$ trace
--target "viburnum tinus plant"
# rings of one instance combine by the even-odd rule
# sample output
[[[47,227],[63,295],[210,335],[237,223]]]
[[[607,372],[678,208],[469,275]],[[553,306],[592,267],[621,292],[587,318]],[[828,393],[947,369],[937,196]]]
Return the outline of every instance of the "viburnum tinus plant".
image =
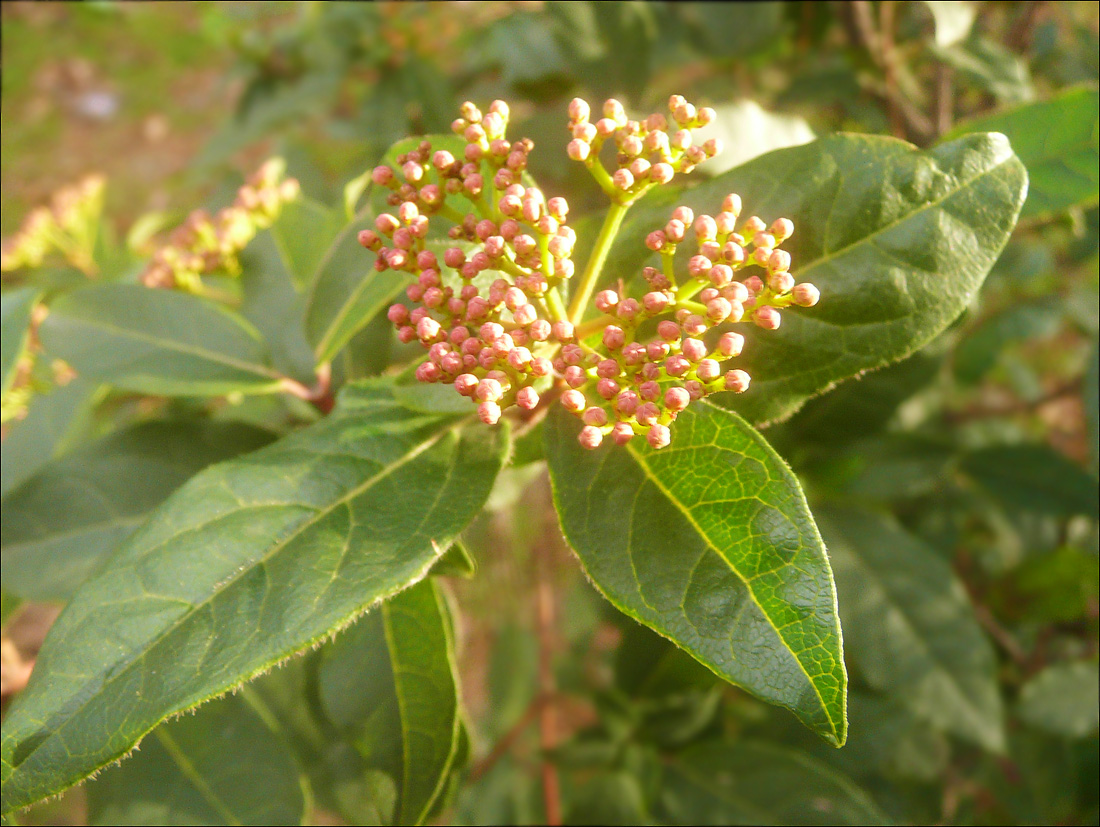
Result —
[[[4,595],[67,603],[2,726],[3,813],[8,814],[64,790],[142,747],[88,787],[89,807],[106,822],[133,790],[201,775],[201,799],[227,820],[294,821],[310,796],[353,820],[416,824],[443,814],[466,776],[471,747],[456,684],[454,611],[438,579],[472,569],[460,538],[512,467],[548,467],[559,526],[590,580],[617,610],[660,634],[723,680],[791,713],[835,747],[846,741],[846,676],[831,562],[795,476],[755,426],[783,419],[833,384],[906,357],[948,326],[967,305],[1005,244],[1023,201],[1027,177],[1002,135],[972,134],[925,152],[895,139],[844,134],[768,154],[715,178],[693,182],[689,174],[721,150],[719,140],[697,136],[715,115],[674,95],[668,113],[632,118],[612,99],[597,119],[582,99],[569,104],[565,153],[588,169],[611,203],[602,213],[574,216],[564,195],[542,191],[527,170],[533,142],[508,136],[509,107],[464,105],[451,134],[410,138],[346,187],[343,203],[330,207],[305,197],[277,163],[266,164],[215,217],[198,212],[163,240],[140,221],[120,246],[104,228],[97,199],[74,220],[33,218],[3,257],[19,286],[4,292],[3,387],[15,447],[37,458],[4,485]],[[64,419],[64,411],[115,411],[109,432],[58,458],[34,423]],[[559,820],[553,771],[544,773],[547,821]],[[670,746],[665,763],[690,760]]]

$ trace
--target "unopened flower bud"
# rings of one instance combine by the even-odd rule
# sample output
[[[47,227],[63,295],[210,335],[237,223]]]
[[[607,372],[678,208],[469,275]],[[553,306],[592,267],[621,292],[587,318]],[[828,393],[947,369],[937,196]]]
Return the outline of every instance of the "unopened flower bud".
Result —
[[[612,438],[616,445],[622,446],[627,444],[631,440],[634,435],[633,429],[628,423],[622,422],[618,422],[613,427],[611,433]]]
[[[598,448],[603,439],[603,434],[599,427],[588,425],[582,429],[578,436],[578,440],[583,447],[590,450]]]
[[[791,291],[795,284],[793,276],[788,272],[778,272],[770,274],[768,284],[772,291],[778,294],[783,294]]]
[[[486,378],[481,380],[478,384],[474,394],[477,400],[495,402],[499,400],[503,394],[503,390],[499,381],[494,378]]]
[[[608,378],[601,378],[597,384],[597,392],[604,400],[612,400],[620,390],[620,386],[614,379]]]
[[[634,184],[634,177],[629,170],[624,168],[616,170],[612,178],[614,185],[619,189],[625,191],[631,188]]]
[[[684,356],[692,362],[697,362],[704,358],[707,354],[708,350],[705,344],[702,340],[693,338],[685,338],[681,345],[681,349]]]
[[[574,333],[574,327],[570,322],[564,321],[558,321],[553,323],[552,327],[552,331],[554,338],[563,343],[572,340]]]
[[[603,106],[603,112],[604,116],[613,120],[620,124],[625,123],[626,119],[625,109],[621,103],[615,99],[607,99]]]
[[[662,250],[666,243],[667,237],[663,231],[658,230],[650,233],[646,236],[645,243],[648,248],[656,253]]]
[[[754,215],[748,218],[743,226],[742,233],[745,237],[753,237],[758,233],[766,230],[766,225],[760,217]]]
[[[561,402],[564,407],[571,412],[578,413],[584,410],[587,404],[584,394],[577,390],[570,389],[562,393],[561,398]]]
[[[708,382],[715,380],[721,373],[721,369],[719,363],[713,359],[708,358],[701,361],[696,369],[696,374],[701,381]]]
[[[792,290],[793,303],[802,307],[811,307],[817,304],[820,298],[820,294],[816,286],[810,283],[801,283],[794,286]]]
[[[708,276],[712,284],[720,288],[727,286],[733,281],[733,272],[732,268],[725,264],[715,264],[708,272]]]
[[[605,346],[610,350],[617,350],[622,347],[625,341],[625,334],[622,328],[614,325],[608,325],[603,332],[602,340]]]
[[[669,411],[677,412],[686,408],[691,401],[689,393],[686,389],[679,387],[671,387],[665,392],[664,399],[665,406]]]
[[[732,370],[726,373],[724,382],[726,390],[732,391],[736,393],[742,393],[749,387],[750,379],[749,375],[743,370]]]
[[[496,424],[499,420],[501,415],[501,407],[494,401],[482,401],[478,407],[478,415],[483,424],[490,425]]]
[[[674,355],[666,359],[664,364],[665,370],[670,376],[678,377],[687,373],[691,366],[690,362],[684,356],[678,355]]]
[[[778,240],[783,241],[792,236],[794,231],[794,224],[790,219],[784,218],[778,218],[771,226],[771,232]]]
[[[698,336],[703,334],[708,327],[707,320],[703,317],[693,314],[687,317],[681,324],[684,333],[690,336]]]
[[[767,330],[774,330],[780,328],[781,318],[780,313],[776,308],[768,306],[764,306],[756,309],[753,314],[753,321],[760,327]]]
[[[649,175],[651,180],[659,184],[665,184],[669,182],[673,179],[675,172],[672,166],[667,163],[661,162],[655,164],[650,168]]]
[[[363,247],[376,252],[381,248],[381,241],[376,233],[372,231],[364,229],[359,232],[358,237],[358,241]]]
[[[720,138],[711,138],[703,143],[702,148],[706,158],[712,158],[721,153],[724,147]]]
[[[584,122],[588,120],[590,115],[590,108],[588,102],[576,96],[570,103],[568,107],[568,111],[571,121],[575,122]]]
[[[786,250],[774,250],[770,256],[768,262],[768,269],[773,272],[784,271],[789,271],[791,263],[791,256]]]
[[[735,332],[727,332],[720,337],[717,347],[718,351],[726,358],[732,358],[738,356],[742,351],[744,343],[744,336]]]
[[[700,107],[696,114],[696,123],[701,127],[706,126],[713,122],[717,116],[716,112],[713,108],[707,107]]]
[[[664,320],[658,323],[657,330],[659,336],[667,342],[672,342],[681,338],[681,331],[679,325],[672,321],[668,320]]]
[[[432,383],[437,381],[442,377],[442,372],[439,366],[432,362],[425,362],[418,366],[415,372],[417,380],[424,383]]]
[[[671,436],[670,431],[667,426],[656,423],[650,427],[646,437],[648,443],[655,449],[660,449],[666,447],[670,442]]]
[[[601,427],[606,425],[608,420],[607,415],[603,408],[597,406],[593,406],[586,409],[582,415],[582,419],[588,426]]]
[[[564,378],[567,384],[573,388],[578,388],[583,386],[587,381],[587,376],[583,368],[577,365],[569,365],[564,372]]]
[[[656,422],[660,415],[660,409],[655,403],[650,401],[639,405],[635,412],[635,418],[642,426],[651,425]]]
[[[430,317],[425,317],[420,319],[416,328],[418,337],[425,342],[429,342],[437,338],[441,331],[441,325]]]
[[[523,326],[533,323],[537,318],[537,308],[533,305],[528,303],[521,306],[514,311],[513,315],[513,319],[516,324]]]
[[[538,405],[539,399],[537,391],[532,387],[524,387],[517,392],[516,399],[517,406],[526,410],[532,410]]]

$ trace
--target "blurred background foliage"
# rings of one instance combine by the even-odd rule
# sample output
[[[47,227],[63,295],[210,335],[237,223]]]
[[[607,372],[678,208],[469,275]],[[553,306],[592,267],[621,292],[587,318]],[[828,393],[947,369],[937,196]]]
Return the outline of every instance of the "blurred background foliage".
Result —
[[[4,3],[3,10],[2,232],[6,236],[55,189],[93,171],[108,175],[107,210],[119,233],[150,211],[181,218],[199,202],[218,207],[258,159],[280,153],[309,196],[334,204],[343,186],[407,133],[446,131],[460,101],[509,100],[515,132],[535,139],[531,171],[547,193],[588,193],[571,201],[577,213],[603,205],[599,192],[564,155],[564,110],[569,98],[617,96],[634,111],[658,110],[674,91],[717,109],[728,165],[840,130],[890,134],[924,147],[967,131],[1004,131],[1029,170],[1031,191],[1020,225],[972,308],[945,334],[912,359],[836,388],[766,434],[802,479],[834,561],[852,680],[850,744],[835,752],[787,715],[719,682],[686,655],[611,609],[587,586],[558,538],[537,448],[521,442],[518,465],[504,473],[489,508],[466,535],[478,576],[450,583],[459,598],[459,656],[471,741],[467,784],[438,818],[457,823],[537,823],[543,819],[533,709],[546,702],[558,708],[558,763],[568,822],[1092,824],[1098,823],[1097,652],[1100,579],[1097,525],[1098,272],[1097,139],[1098,11],[1092,2],[884,2],[812,3],[467,2],[443,3]],[[51,437],[4,432],[4,493],[34,470],[35,452],[66,453],[136,417],[135,403],[120,396],[90,411],[76,382],[49,394]],[[17,658],[30,659],[52,612],[31,606],[5,626]],[[32,812],[31,823],[71,823],[104,816],[77,790]],[[551,639],[538,641],[533,618],[540,583],[550,581],[557,625]],[[352,343],[369,371],[380,369],[385,331],[372,325]],[[318,799],[316,818],[357,820],[354,802]],[[540,695],[540,652],[553,668],[554,696]]]

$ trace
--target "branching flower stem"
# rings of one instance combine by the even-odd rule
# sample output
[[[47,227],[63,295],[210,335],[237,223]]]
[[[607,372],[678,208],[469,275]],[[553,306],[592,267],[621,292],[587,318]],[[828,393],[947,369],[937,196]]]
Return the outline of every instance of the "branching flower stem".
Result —
[[[629,204],[612,203],[608,211],[580,281],[570,304],[568,318],[573,324],[579,323],[591,298],[612,244],[619,231],[624,217],[629,208]]]

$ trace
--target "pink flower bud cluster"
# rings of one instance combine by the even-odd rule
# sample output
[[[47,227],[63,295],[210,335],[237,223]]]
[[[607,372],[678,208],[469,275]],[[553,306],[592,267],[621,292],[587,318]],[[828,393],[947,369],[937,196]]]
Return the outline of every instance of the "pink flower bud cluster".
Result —
[[[91,255],[89,230],[102,212],[105,177],[95,174],[87,176],[75,184],[64,187],[53,194],[49,207],[39,207],[29,213],[17,232],[0,246],[0,271],[7,272],[23,268],[40,266],[51,252],[58,252],[76,266],[84,269]]]
[[[813,306],[820,296],[812,284],[796,284],[789,271],[792,257],[778,246],[795,232],[791,221],[782,217],[769,226],[756,215],[740,221],[741,200],[735,193],[726,197],[718,214],[695,216],[688,207],[677,207],[665,227],[646,236],[647,247],[661,254],[664,268],[647,267],[643,272],[650,289],[640,299],[626,298],[606,289],[595,297],[596,307],[609,317],[598,347],[587,349],[575,345],[563,347],[553,366],[569,386],[560,399],[563,405],[585,423],[578,440],[587,448],[597,448],[608,435],[620,446],[642,434],[654,449],[670,444],[669,424],[693,401],[720,391],[744,392],[750,384],[748,373],[729,364],[741,354],[746,339],[727,326],[750,322],[770,331],[780,327],[779,309],[790,305]],[[678,278],[673,269],[675,248],[693,233],[699,251],[687,261],[687,278]],[[656,336],[644,344],[635,338],[641,321],[664,316],[656,325]],[[723,326],[717,337],[708,331]],[[752,275],[742,276],[747,267]]]
[[[603,104],[602,116],[593,121],[589,103],[577,97],[569,105],[571,140],[566,148],[571,159],[585,163],[608,192],[620,202],[633,201],[651,186],[670,182],[675,173],[689,173],[699,164],[722,151],[720,139],[711,139],[700,145],[693,143],[692,130],[705,126],[715,119],[715,111],[708,107],[697,108],[679,95],[672,95],[669,101],[670,118],[657,112],[640,121],[627,118],[623,105],[615,99],[609,99]],[[597,157],[607,139],[613,140],[616,150],[616,166],[613,172],[606,172]]]
[[[203,209],[191,213],[185,222],[172,232],[166,245],[157,250],[141,277],[142,284],[152,287],[176,287],[187,290],[199,289],[201,275],[220,272],[235,276],[241,273],[238,256],[259,231],[272,225],[281,213],[283,205],[296,199],[301,192],[297,179],[283,177],[286,164],[280,159],[269,159],[239,189],[232,205],[221,210],[213,217]]]
[[[472,103],[466,103],[453,127],[466,141],[462,161],[424,141],[396,161],[401,173],[385,165],[374,169],[373,181],[392,190],[388,199],[398,210],[378,216],[373,229],[360,232],[359,243],[377,254],[375,269],[403,271],[416,279],[405,291],[412,308],[395,303],[387,312],[401,342],[419,341],[429,352],[429,359],[416,369],[419,382],[445,382],[477,403],[480,419],[492,425],[509,405],[531,410],[540,402],[536,384],[544,389],[551,383],[552,365],[546,354],[572,338],[572,326],[562,320],[552,324],[547,306],[553,290],[575,272],[571,257],[577,236],[566,223],[569,207],[562,197],[546,198],[538,188],[525,186],[521,176],[534,143],[527,139],[511,143],[504,137],[509,111],[504,101],[495,101],[484,116]],[[458,243],[443,250],[442,260],[426,243],[430,221],[436,215],[454,221],[447,234]],[[457,205],[472,206],[475,210],[461,214]]]

